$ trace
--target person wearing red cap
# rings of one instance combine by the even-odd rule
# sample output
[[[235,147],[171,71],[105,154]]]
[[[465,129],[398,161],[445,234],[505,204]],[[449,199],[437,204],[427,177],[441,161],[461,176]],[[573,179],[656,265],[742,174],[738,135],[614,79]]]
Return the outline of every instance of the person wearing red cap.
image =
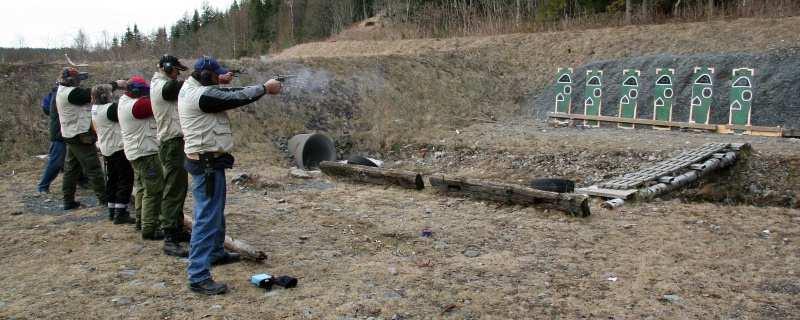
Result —
[[[91,89],[80,87],[81,81],[88,79],[88,73],[80,72],[74,67],[63,68],[56,96],[56,106],[61,127],[61,133],[67,146],[62,191],[63,189],[63,210],[72,210],[80,207],[80,203],[75,200],[75,195],[82,168],[100,204],[105,205],[107,201],[106,196],[104,177],[99,161],[95,144],[97,137],[92,127],[91,104]],[[123,88],[126,83],[124,79],[109,83],[113,90]]]
[[[188,242],[189,236],[183,229],[183,211],[188,185],[188,175],[182,164],[185,160],[183,135],[181,128],[177,106],[178,94],[184,81],[178,79],[180,72],[189,69],[181,63],[177,57],[165,54],[160,59],[158,63],[158,69],[151,79],[150,94],[151,103],[157,126],[157,137],[160,144],[159,151],[159,157],[164,173],[164,187],[162,203],[162,214],[165,218],[162,224],[165,236],[165,252],[178,250],[181,242]]]
[[[124,95],[119,99],[118,116],[122,133],[125,154],[128,160],[132,162],[138,186],[142,189],[141,200],[140,221],[142,238],[146,240],[160,240],[165,237],[160,225],[167,220],[162,211],[163,183],[163,170],[158,157],[159,145],[157,137],[157,127],[149,97],[150,89],[143,77],[137,75],[130,78],[127,83],[127,89]],[[165,244],[165,254],[180,256],[187,256],[186,250],[179,247],[168,251]]]
[[[192,191],[195,203],[194,212],[194,223],[190,242],[188,276],[190,290],[207,295],[221,294],[227,292],[227,285],[213,281],[210,271],[211,266],[239,261],[240,257],[234,253],[226,252],[223,247],[225,235],[225,220],[224,213],[226,194],[225,170],[232,167],[234,159],[230,152],[233,147],[233,138],[227,110],[233,109],[255,102],[268,93],[273,94],[280,93],[282,85],[279,81],[272,79],[263,84],[236,88],[219,88],[218,84],[230,82],[233,74],[223,67],[213,58],[203,56],[195,62],[193,74],[184,82],[178,97],[178,108],[181,126],[185,139],[186,169],[192,176]]]

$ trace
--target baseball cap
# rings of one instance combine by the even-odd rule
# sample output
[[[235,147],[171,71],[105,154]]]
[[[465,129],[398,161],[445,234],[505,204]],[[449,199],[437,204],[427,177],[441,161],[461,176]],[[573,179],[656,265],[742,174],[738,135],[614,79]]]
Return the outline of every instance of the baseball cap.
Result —
[[[77,68],[71,67],[67,67],[62,70],[61,80],[65,80],[74,79],[85,80],[89,78],[89,74],[86,72],[79,72]]]
[[[171,66],[178,70],[183,71],[187,70],[188,68],[181,63],[177,57],[170,55],[166,54],[161,57],[159,61],[158,66],[162,68],[169,66]]]
[[[217,60],[212,57],[207,56],[203,56],[198,59],[194,65],[195,72],[196,71],[209,70],[214,72],[218,75],[222,75],[227,73],[230,71],[227,69],[222,67],[217,61]]]
[[[128,83],[127,90],[130,91],[137,91],[141,93],[149,93],[149,87],[146,81],[143,77],[139,75],[135,75],[128,79]]]

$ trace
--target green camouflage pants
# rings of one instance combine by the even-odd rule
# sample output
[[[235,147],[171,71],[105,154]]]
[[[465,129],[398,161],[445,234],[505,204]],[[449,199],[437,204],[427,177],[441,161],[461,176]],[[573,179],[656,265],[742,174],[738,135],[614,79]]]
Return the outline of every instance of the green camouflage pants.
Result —
[[[164,220],[161,208],[163,195],[163,174],[161,165],[157,155],[153,154],[148,156],[143,156],[132,161],[135,175],[135,183],[137,187],[136,203],[140,203],[137,216],[141,226],[143,235],[154,235],[161,227],[161,222],[158,220]]]
[[[64,202],[70,202],[74,201],[78,182],[81,176],[82,168],[89,181],[90,186],[97,196],[98,202],[101,206],[106,204],[105,181],[104,174],[99,161],[97,150],[94,144],[70,143],[66,143],[66,152],[62,190]]]
[[[184,145],[184,141],[182,137],[178,137],[162,142],[160,146],[159,155],[164,174],[164,189],[162,203],[162,227],[165,231],[174,230],[181,228],[182,224],[184,204],[187,192],[188,182],[188,175],[183,165],[185,160]]]

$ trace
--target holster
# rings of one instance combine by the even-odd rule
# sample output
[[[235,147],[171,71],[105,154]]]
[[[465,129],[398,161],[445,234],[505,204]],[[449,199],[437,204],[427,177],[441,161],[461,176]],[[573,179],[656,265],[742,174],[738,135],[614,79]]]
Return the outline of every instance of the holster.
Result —
[[[211,197],[214,195],[215,181],[215,174],[214,165],[215,159],[213,154],[204,153],[206,154],[200,154],[199,157],[200,163],[203,170],[205,181],[205,191],[207,197]]]

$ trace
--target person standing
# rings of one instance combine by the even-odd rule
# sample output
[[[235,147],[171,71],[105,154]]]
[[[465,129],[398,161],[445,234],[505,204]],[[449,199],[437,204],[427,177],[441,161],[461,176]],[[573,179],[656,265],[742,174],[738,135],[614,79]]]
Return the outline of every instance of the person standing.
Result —
[[[132,224],[136,221],[131,218],[127,208],[133,190],[133,170],[130,163],[126,158],[123,149],[122,136],[117,113],[118,105],[112,101],[113,97],[112,86],[105,84],[94,86],[91,91],[92,99],[92,118],[98,137],[97,146],[104,158],[106,169],[106,197],[108,202],[109,218],[115,224]]]
[[[185,155],[183,151],[184,147],[184,140],[179,120],[177,100],[183,81],[178,79],[180,72],[188,69],[176,57],[169,55],[163,55],[158,62],[158,69],[151,79],[150,98],[157,126],[157,137],[160,144],[159,151],[159,157],[164,173],[164,187],[162,203],[162,214],[165,218],[162,224],[165,236],[165,252],[170,251],[181,250],[179,242],[186,242],[190,239],[183,230],[183,211],[188,185],[188,175],[183,166]]]
[[[80,203],[75,200],[76,189],[82,168],[88,179],[91,187],[95,193],[99,203],[104,205],[106,201],[104,179],[97,154],[97,150],[94,144],[97,138],[92,128],[90,107],[92,90],[80,87],[81,80],[88,79],[88,73],[80,72],[74,67],[63,68],[56,96],[56,104],[62,135],[66,144],[65,169],[63,184],[63,210],[72,210],[80,207]],[[120,88],[126,81],[119,80],[110,84],[113,90]]]
[[[49,119],[49,129],[50,145],[48,153],[48,157],[43,174],[37,187],[37,191],[41,193],[49,193],[50,186],[52,182],[64,168],[65,157],[66,153],[66,146],[63,138],[61,134],[61,128],[58,115],[55,98],[58,90],[58,85],[57,83],[45,97],[42,102],[42,110]],[[85,189],[88,185],[88,180],[81,168],[81,175],[78,182],[79,186]]]
[[[178,99],[178,108],[181,126],[185,139],[186,169],[192,176],[192,193],[195,201],[194,212],[194,222],[190,243],[189,258],[190,262],[187,270],[190,290],[207,295],[221,294],[227,292],[227,285],[214,281],[210,272],[211,265],[230,263],[240,260],[239,254],[226,252],[223,247],[225,235],[225,219],[224,214],[226,195],[225,169],[231,168],[234,162],[233,156],[229,153],[233,147],[233,140],[229,117],[226,111],[257,101],[267,93],[276,94],[281,91],[281,82],[271,79],[264,84],[237,88],[219,88],[218,85],[229,83],[233,76],[231,72],[221,66],[214,58],[203,56],[196,61],[193,72],[181,88]]]

